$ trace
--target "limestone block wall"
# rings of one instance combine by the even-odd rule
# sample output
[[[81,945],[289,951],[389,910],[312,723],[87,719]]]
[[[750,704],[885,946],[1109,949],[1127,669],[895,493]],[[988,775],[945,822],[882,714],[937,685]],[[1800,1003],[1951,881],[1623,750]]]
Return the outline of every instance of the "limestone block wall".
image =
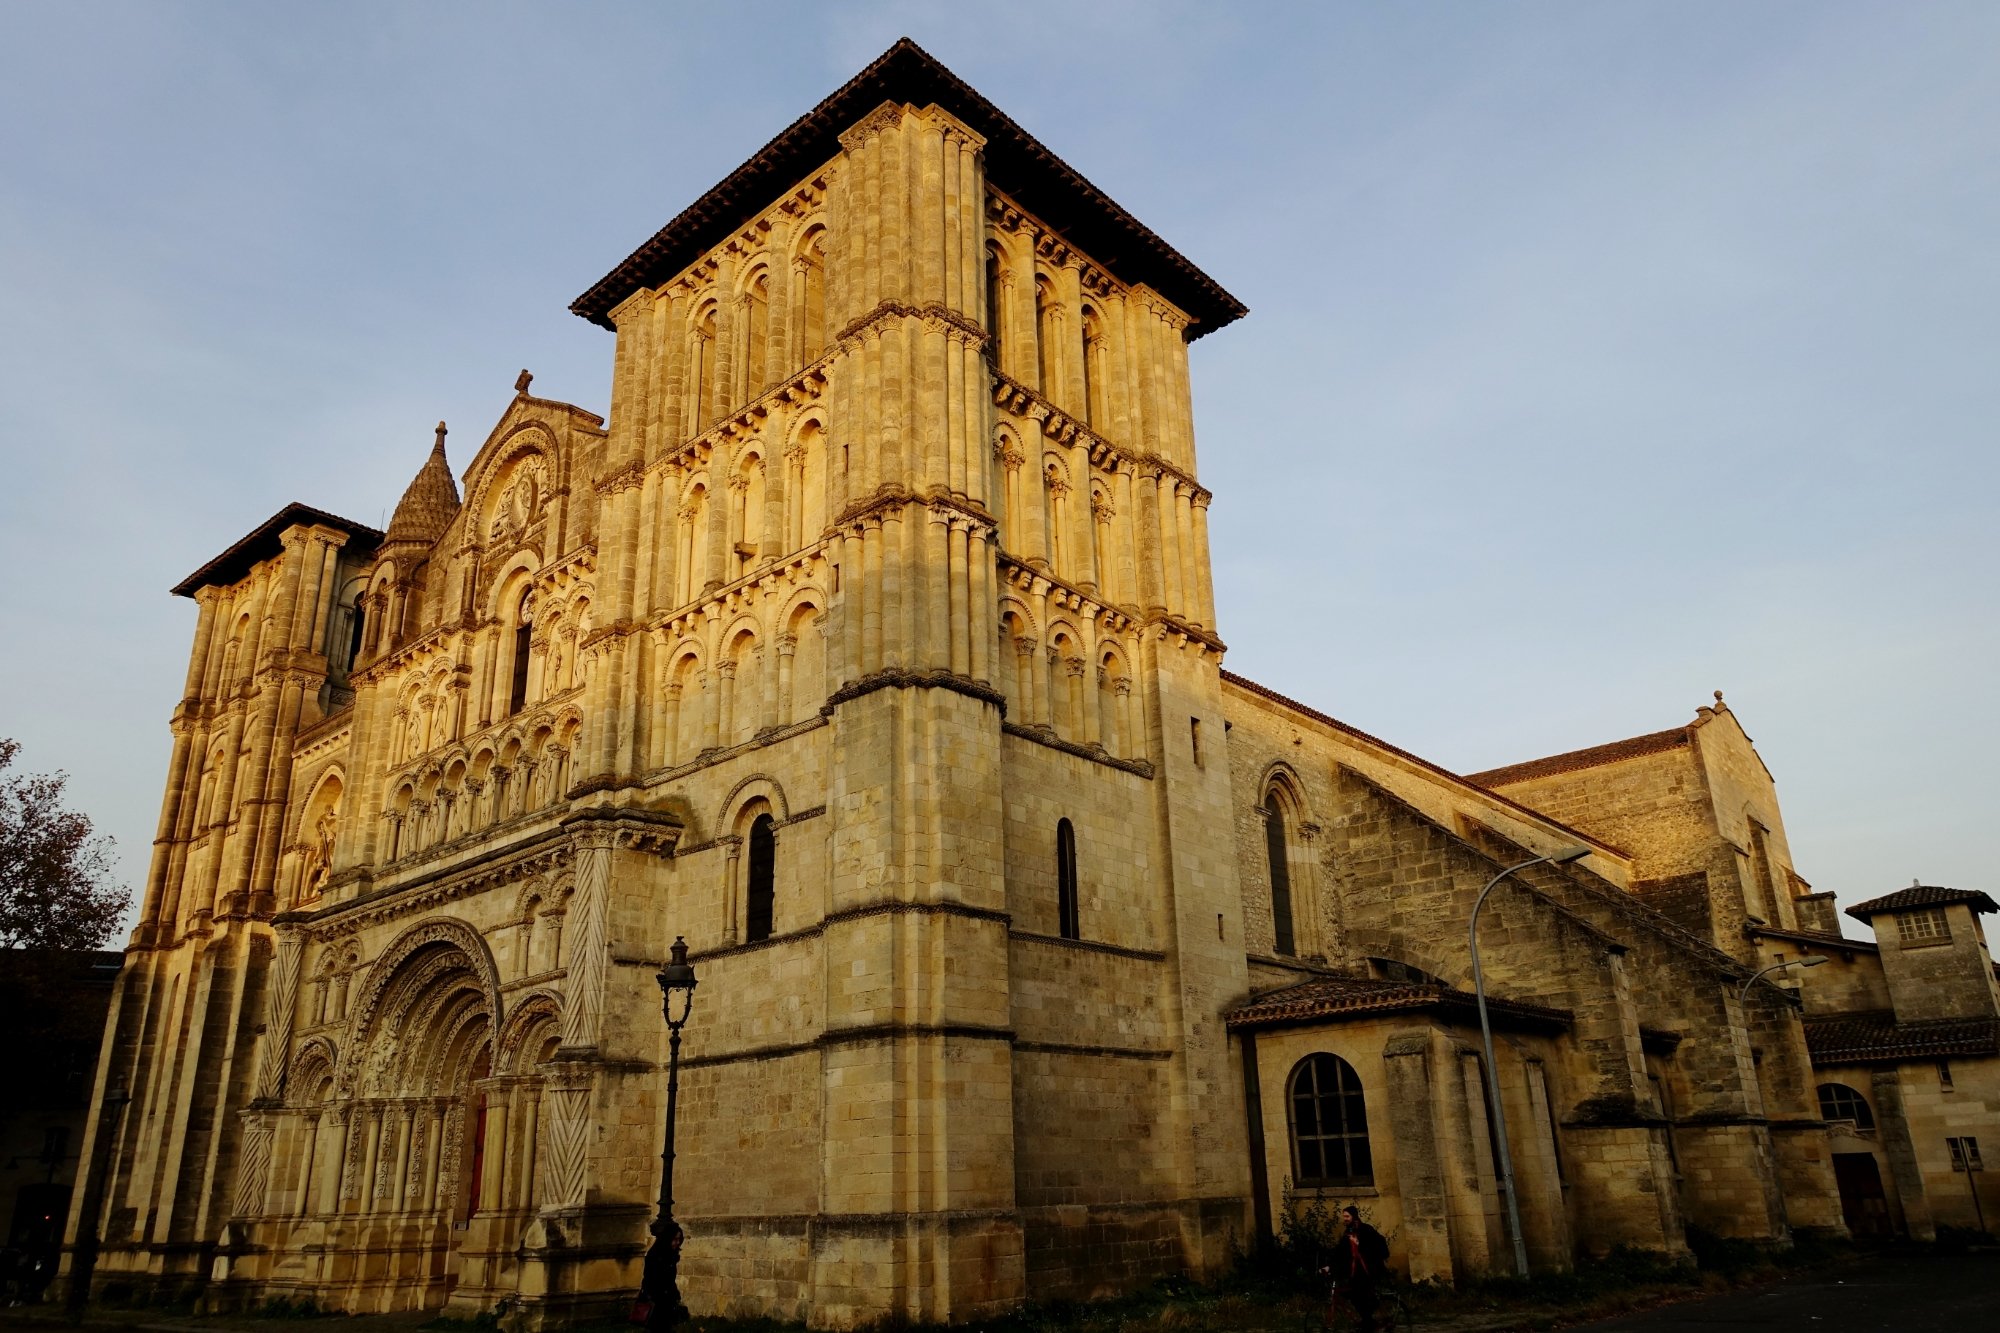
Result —
[[[1276,1224],[1318,1202],[1331,1215],[1351,1202],[1390,1240],[1393,1265],[1413,1281],[1442,1280],[1511,1269],[1477,1030],[1459,1031],[1416,1015],[1383,1015],[1306,1028],[1265,1030],[1256,1035],[1269,1205]],[[1542,1270],[1568,1268],[1573,1256],[1572,1223],[1545,1071],[1556,1047],[1549,1039],[1502,1032],[1495,1043],[1518,1195],[1531,1261]],[[1343,1058],[1362,1080],[1374,1170],[1371,1185],[1315,1186],[1298,1184],[1292,1152],[1290,1078],[1302,1060],[1320,1051]]]
[[[1911,915],[1902,911],[1875,917],[1880,963],[1897,1017],[1904,1022],[1973,1015],[1988,1016],[2000,1014],[2000,995],[1996,995],[1996,979],[1979,917],[1965,904],[1952,904],[1942,908],[1950,938],[1942,940],[1930,936],[1904,935],[1904,925]]]
[[[1813,1015],[1891,1009],[1892,1003],[1881,959],[1873,947],[1844,953],[1836,947],[1766,940],[1764,957],[1767,963],[1808,954],[1820,954],[1830,958],[1827,963],[1816,965],[1801,978],[1799,994],[1806,1014]]]
[[[1895,1069],[1907,1130],[1933,1224],[1972,1228],[1980,1225],[1993,1230],[2000,1215],[2000,1152],[1990,1145],[2000,1144],[2000,1059],[1986,1057],[1947,1062],[1951,1086],[1947,1087],[1937,1062],[1911,1062]],[[1948,1138],[1968,1136],[1977,1139],[1986,1170],[1972,1173],[1953,1170]]]
[[[1058,821],[1069,819],[1075,832],[1080,928],[1083,939],[1141,949],[1161,949],[1161,921],[1151,895],[1157,867],[1150,780],[1130,772],[1012,734],[1003,737],[1005,803],[1004,848],[1008,911],[1014,930],[1052,936],[1060,934],[1056,845]]]

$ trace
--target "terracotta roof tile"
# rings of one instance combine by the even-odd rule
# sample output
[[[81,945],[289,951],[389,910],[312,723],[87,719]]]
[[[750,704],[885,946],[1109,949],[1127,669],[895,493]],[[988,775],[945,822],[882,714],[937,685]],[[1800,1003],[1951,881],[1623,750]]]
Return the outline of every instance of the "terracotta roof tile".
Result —
[[[1858,1011],[1852,1013],[1805,1019],[1805,1036],[1814,1065],[1830,1065],[2000,1055],[2000,1018],[1984,1017],[1899,1023],[1891,1011]]]
[[[1492,787],[1561,774],[1686,747],[1691,741],[1692,727],[1684,726],[1466,775],[1469,780],[1482,786]]]
[[[1350,978],[1321,978],[1258,995],[1224,1015],[1229,1029],[1254,1029],[1340,1019],[1357,1015],[1416,1010],[1433,1010],[1462,1019],[1471,1015],[1476,1022],[1476,1003],[1474,995],[1436,983]],[[1568,1027],[1572,1017],[1568,1010],[1487,996],[1488,1016],[1522,1025],[1550,1028]]]
[[[1846,914],[1858,920],[1868,921],[1873,915],[1907,909],[1965,903],[1976,913],[2000,912],[2000,906],[1987,894],[1981,891],[1956,889],[1947,887],[1917,885],[1846,908]]]

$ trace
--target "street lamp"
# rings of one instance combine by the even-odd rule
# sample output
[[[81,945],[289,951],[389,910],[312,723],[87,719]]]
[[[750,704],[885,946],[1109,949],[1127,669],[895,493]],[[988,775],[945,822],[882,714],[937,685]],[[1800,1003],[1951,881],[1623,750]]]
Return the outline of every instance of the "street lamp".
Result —
[[[1517,872],[1540,863],[1561,864],[1577,861],[1591,852],[1586,846],[1572,846],[1547,855],[1535,857],[1504,869],[1487,883],[1474,902],[1468,929],[1475,993],[1486,1063],[1486,1089],[1498,1155],[1498,1170],[1509,1221],[1517,1276],[1529,1277],[1528,1261],[1514,1183],[1504,1109],[1500,1095],[1499,1078],[1485,996],[1477,937],[1479,914],[1488,895],[1501,882]]]
[[[678,1258],[684,1234],[672,1217],[678,1065],[682,1030],[691,1013],[692,997],[697,983],[692,966],[688,962],[685,938],[677,937],[670,951],[670,960],[656,978],[663,994],[663,1013],[670,1033],[668,1096],[661,1186],[657,1217],[650,1230],[654,1240],[647,1253],[642,1274],[642,1290],[649,1303],[646,1321],[647,1333],[664,1333],[680,1322],[685,1314],[678,1286]],[[680,997],[680,1015],[675,1018],[675,995]]]
[[[1806,955],[1796,959],[1775,963],[1757,972],[1744,982],[1739,992],[1739,1004],[1746,1001],[1751,987],[1760,979],[1770,973],[1792,967],[1810,967],[1830,961],[1827,955]]]

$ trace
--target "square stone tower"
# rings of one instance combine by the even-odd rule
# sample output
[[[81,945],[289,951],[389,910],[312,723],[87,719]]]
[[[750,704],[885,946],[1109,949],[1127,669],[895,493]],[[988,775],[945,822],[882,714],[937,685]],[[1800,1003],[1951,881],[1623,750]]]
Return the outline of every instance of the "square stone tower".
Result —
[[[572,308],[619,334],[597,581],[602,632],[578,790],[613,807],[654,790],[647,754],[685,763],[741,737],[746,680],[785,697],[802,658],[824,658],[825,702],[769,747],[740,782],[784,787],[778,857],[812,843],[811,903],[782,905],[768,939],[749,875],[758,855],[742,810],[716,798],[711,838],[743,838],[748,849],[708,885],[671,888],[667,917],[694,942],[720,1009],[699,1043],[684,1177],[695,1201],[691,1289],[743,1301],[743,1274],[773,1272],[778,1306],[796,1290],[818,1318],[950,1317],[1219,1261],[1238,1237],[1247,1187],[1232,1125],[1240,1118],[1217,1013],[1245,987],[1205,525],[1207,494],[1195,480],[1186,343],[1242,313],[1226,293],[912,43],[901,42],[667,226]],[[646,683],[663,678],[674,717],[647,708]],[[756,610],[812,597],[810,619]]]

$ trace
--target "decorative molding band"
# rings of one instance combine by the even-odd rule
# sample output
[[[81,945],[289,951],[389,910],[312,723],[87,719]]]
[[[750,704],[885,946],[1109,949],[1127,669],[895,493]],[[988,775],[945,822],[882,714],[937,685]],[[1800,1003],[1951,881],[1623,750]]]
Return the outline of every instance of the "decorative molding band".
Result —
[[[1120,1047],[1052,1042],[1017,1040],[1014,1044],[1015,1051],[1025,1053],[1084,1057],[1129,1059],[1145,1061],[1166,1061],[1173,1058],[1174,1051],[1145,1048]]]
[[[844,684],[832,693],[820,710],[822,717],[830,718],[838,705],[882,689],[935,688],[956,692],[995,705],[1005,716],[1006,700],[1002,692],[986,682],[974,680],[945,669],[919,670],[889,668]]]
[[[828,713],[824,706],[819,712],[801,721],[757,734],[750,740],[734,745],[701,752],[693,759],[680,764],[651,771],[643,777],[643,785],[649,788],[677,780],[700,770],[761,748],[768,747],[827,725]],[[707,849],[715,844],[711,841],[682,848],[679,854],[686,854]]]
[[[875,903],[843,909],[826,915],[822,924],[828,925],[883,915],[946,915],[1007,925],[1012,921],[1010,915],[1002,911],[949,902],[918,902],[898,900],[886,900]]]
[[[1025,942],[1052,946],[1066,949],[1100,953],[1151,962],[1163,962],[1167,958],[1164,951],[1116,945],[1105,942],[1077,939],[1021,930],[1010,930],[1010,938]]]
[[[837,1046],[894,1040],[907,1037],[927,1037],[1014,1041],[1012,1029],[975,1025],[886,1023],[827,1030],[809,1041],[766,1045],[684,1058],[679,1062],[683,1070],[785,1058],[807,1054]]]
[[[1003,720],[1002,729],[1004,733],[1070,754],[1076,757],[1124,771],[1148,780],[1155,776],[1154,766],[1147,759],[1122,759],[1112,756],[1099,745],[1091,746],[1064,739],[1056,735],[1053,730],[1041,724],[1026,725]]]

